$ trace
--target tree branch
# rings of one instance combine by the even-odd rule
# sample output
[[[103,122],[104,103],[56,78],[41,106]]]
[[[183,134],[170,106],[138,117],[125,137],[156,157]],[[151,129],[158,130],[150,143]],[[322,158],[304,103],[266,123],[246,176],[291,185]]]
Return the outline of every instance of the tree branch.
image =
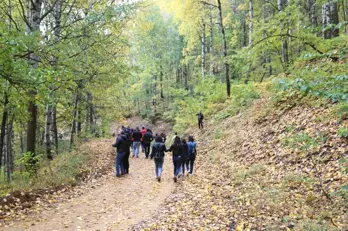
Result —
[[[215,8],[218,8],[218,6],[208,2],[204,1],[201,1],[199,2],[205,5],[211,6]]]

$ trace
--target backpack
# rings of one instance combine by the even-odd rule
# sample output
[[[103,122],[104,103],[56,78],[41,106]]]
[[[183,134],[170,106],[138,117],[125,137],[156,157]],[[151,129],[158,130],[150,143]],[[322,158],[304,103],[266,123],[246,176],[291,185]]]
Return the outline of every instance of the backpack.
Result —
[[[199,115],[199,120],[203,120],[204,118],[203,114],[201,112]]]
[[[189,141],[188,146],[190,146],[189,150],[190,150],[188,154],[190,158],[195,158],[196,154],[196,143],[192,142],[190,142]]]
[[[154,159],[162,159],[163,157],[163,153],[160,149],[159,147],[157,148],[156,148],[154,156]]]

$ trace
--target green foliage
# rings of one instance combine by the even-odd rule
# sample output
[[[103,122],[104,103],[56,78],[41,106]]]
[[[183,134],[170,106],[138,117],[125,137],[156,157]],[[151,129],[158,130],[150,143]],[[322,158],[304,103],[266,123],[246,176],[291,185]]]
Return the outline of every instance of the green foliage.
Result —
[[[43,161],[41,155],[34,158],[37,160],[36,165],[31,164],[33,158],[29,153],[25,153],[23,157],[17,163],[26,166],[25,170],[16,170],[11,176],[11,182],[9,183],[2,180],[7,179],[0,174],[0,195],[4,195],[11,191],[20,190],[25,191],[35,189],[53,187],[65,184],[75,184],[77,183],[82,172],[86,171],[91,160],[92,156],[90,151],[77,150],[70,153],[66,152],[59,155],[52,161]]]
[[[344,138],[348,138],[348,127],[343,127],[338,130],[338,135],[339,135]]]
[[[321,143],[325,142],[325,137],[319,134],[314,135],[316,136],[311,136],[304,132],[300,132],[296,134],[288,137],[285,137],[282,141],[284,146],[287,146],[293,149],[297,149],[304,152],[310,152],[317,148]]]
[[[346,83],[348,80],[348,75],[339,75],[334,77],[330,76],[324,77],[320,76],[316,76],[318,77],[313,79],[307,77],[305,78],[299,78],[292,80],[278,79],[278,86],[280,90],[289,92],[289,90],[294,89],[305,95],[311,94],[317,97],[321,97],[329,99],[334,102],[344,101],[348,99],[348,87]]]
[[[25,154],[24,152],[22,157],[18,159],[18,164],[22,165],[25,167],[26,171],[29,175],[31,177],[35,176],[40,165],[43,155],[38,155],[30,152],[26,152]]]
[[[216,114],[215,117],[217,119],[222,119],[233,116],[237,114],[244,108],[251,105],[253,101],[261,97],[257,90],[254,84],[234,84],[231,88],[231,100],[228,102],[226,102],[227,105],[226,109]]]

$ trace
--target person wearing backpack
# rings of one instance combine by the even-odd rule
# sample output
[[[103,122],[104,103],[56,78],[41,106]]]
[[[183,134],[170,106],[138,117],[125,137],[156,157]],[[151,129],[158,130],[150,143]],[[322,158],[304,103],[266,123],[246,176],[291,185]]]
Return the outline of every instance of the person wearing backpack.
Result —
[[[137,127],[135,131],[132,133],[133,145],[133,156],[136,156],[134,157],[139,158],[140,146],[141,144],[142,134],[139,129],[139,127]]]
[[[161,180],[161,175],[162,175],[164,159],[166,148],[165,144],[162,141],[162,137],[159,136],[155,138],[155,142],[152,147],[152,151],[150,157],[152,159],[154,159],[155,165],[156,178],[159,183]]]
[[[196,150],[196,146],[197,146],[195,141],[194,140],[193,136],[189,136],[188,140],[189,140],[187,145],[188,147],[188,158],[186,163],[186,167],[188,171],[188,174],[193,174],[194,163],[195,161],[197,151]]]
[[[131,133],[125,133],[126,139],[126,146],[125,144],[126,150],[125,155],[123,159],[123,163],[124,171],[125,174],[129,174],[129,165],[130,149],[131,145],[132,147]]]
[[[187,172],[189,172],[189,170],[187,166],[188,158],[189,160],[188,149],[188,145],[186,141],[186,139],[182,139],[183,153],[181,161],[181,169],[183,176],[185,173],[185,167],[187,168]]]
[[[198,112],[200,113],[196,114],[198,117],[198,125],[199,129],[203,129],[203,124],[204,114],[203,116],[202,112]]]
[[[150,152],[150,147],[151,143],[153,140],[153,136],[151,132],[150,133],[150,129],[147,129],[147,131],[143,136],[143,143],[145,151],[145,155],[146,159],[148,159]]]
[[[173,143],[168,151],[172,151],[172,155],[174,168],[174,176],[173,178],[174,182],[177,182],[177,178],[180,173],[181,165],[181,157],[183,154],[183,146],[182,146],[180,138],[177,136],[174,141],[174,145]]]

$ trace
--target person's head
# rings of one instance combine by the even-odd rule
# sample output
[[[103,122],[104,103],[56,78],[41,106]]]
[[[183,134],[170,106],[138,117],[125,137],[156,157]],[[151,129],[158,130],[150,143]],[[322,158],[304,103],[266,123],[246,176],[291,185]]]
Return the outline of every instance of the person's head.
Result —
[[[123,124],[121,128],[124,129],[125,127],[124,128]]]
[[[189,139],[188,137],[189,142],[194,142],[194,140],[193,136],[189,136]]]
[[[174,140],[174,144],[176,145],[181,144],[181,142],[180,137],[177,136]]]
[[[156,136],[155,141],[158,142],[162,142],[162,138],[160,136]]]
[[[176,131],[175,134],[176,137],[178,135]]]
[[[147,132],[151,132],[151,131],[148,127]]]
[[[145,129],[144,125],[142,128],[143,129]]]
[[[115,137],[117,135],[114,133],[112,133],[112,137]]]
[[[139,131],[139,127],[136,127],[136,130]]]
[[[125,133],[126,132],[122,131],[121,130],[120,135],[124,135]]]
[[[159,135],[156,133],[155,136],[156,137]]]
[[[182,144],[186,145],[187,144],[186,139],[182,139]]]

